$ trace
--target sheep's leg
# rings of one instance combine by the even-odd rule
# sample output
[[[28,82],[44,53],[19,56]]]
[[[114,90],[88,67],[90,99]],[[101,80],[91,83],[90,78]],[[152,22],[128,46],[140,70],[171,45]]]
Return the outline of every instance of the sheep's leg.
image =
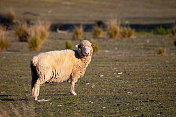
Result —
[[[35,81],[34,88],[32,88],[32,90],[33,96],[35,100],[38,100],[39,93],[40,89],[40,85],[44,84],[44,83],[50,79],[50,76],[52,72],[51,73],[51,68],[46,67],[45,66],[46,70],[45,72],[41,72],[44,74],[40,74],[38,79]]]
[[[36,83],[34,86],[34,92],[33,96],[35,100],[38,100],[39,93],[40,87],[40,85]]]
[[[39,77],[37,73],[37,72],[35,65],[34,67],[32,63],[31,66],[31,77],[32,75],[31,86],[32,95],[34,98],[34,87],[37,81],[37,80]]]
[[[34,86],[34,90],[33,93],[34,91],[33,96],[35,100],[38,100],[39,93],[40,89],[40,85],[41,85],[46,81],[43,81],[43,80],[39,78],[35,84]]]
[[[75,97],[77,95],[75,91],[74,85],[75,87],[75,82],[71,82],[71,95],[72,93]]]

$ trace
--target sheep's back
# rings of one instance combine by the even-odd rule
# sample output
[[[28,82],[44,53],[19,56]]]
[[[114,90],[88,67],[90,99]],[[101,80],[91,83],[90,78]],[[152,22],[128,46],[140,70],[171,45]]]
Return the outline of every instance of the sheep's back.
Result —
[[[75,55],[75,51],[71,50],[64,50],[60,51],[53,51],[39,54],[32,58],[35,60],[37,57],[38,62],[36,66],[38,67],[39,72],[45,73],[47,71],[51,71],[50,75],[50,79],[49,82],[61,82],[66,80],[69,79],[71,73],[74,65],[75,63],[75,59],[76,59]]]

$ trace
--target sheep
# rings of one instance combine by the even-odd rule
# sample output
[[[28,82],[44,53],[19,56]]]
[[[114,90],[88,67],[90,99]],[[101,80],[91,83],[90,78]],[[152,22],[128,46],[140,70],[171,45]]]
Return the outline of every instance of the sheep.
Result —
[[[71,86],[70,91],[74,96],[77,95],[74,88],[75,84],[79,78],[84,76],[86,69],[91,60],[93,52],[92,45],[88,40],[84,40],[78,45],[76,45],[77,49],[78,50],[71,49],[56,51],[52,51],[41,53],[38,54],[32,57],[30,61],[31,74],[32,78],[31,83],[31,87],[32,97],[36,100],[38,100],[40,85],[44,84],[46,82],[58,82],[69,81],[71,82]]]

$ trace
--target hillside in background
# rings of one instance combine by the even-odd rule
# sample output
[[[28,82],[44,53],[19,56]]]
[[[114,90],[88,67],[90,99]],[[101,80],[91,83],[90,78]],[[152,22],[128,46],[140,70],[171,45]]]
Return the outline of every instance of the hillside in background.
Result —
[[[2,11],[7,8],[11,8],[15,11],[17,15],[17,19],[38,20],[36,19],[48,20],[54,23],[90,23],[94,22],[98,20],[106,21],[110,19],[116,19],[120,21],[122,23],[129,22],[133,24],[143,24],[170,23],[175,23],[176,19],[176,13],[175,15],[176,7],[176,0],[171,0],[167,1],[161,0],[1,0],[0,7],[0,11]]]

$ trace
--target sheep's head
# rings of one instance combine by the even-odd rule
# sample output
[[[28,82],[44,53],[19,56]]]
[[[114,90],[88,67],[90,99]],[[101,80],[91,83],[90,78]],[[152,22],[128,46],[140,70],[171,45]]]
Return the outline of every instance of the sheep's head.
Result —
[[[84,40],[79,44],[75,46],[78,48],[78,52],[81,57],[83,57],[92,56],[93,50],[92,48],[93,44],[91,44],[88,40]]]

